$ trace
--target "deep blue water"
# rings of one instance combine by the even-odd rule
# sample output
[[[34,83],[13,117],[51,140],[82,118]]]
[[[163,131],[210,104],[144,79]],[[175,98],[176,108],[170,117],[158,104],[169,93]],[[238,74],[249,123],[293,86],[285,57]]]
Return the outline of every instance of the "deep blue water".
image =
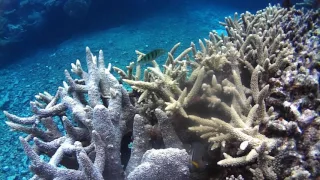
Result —
[[[133,0],[120,0],[108,1],[94,1],[87,16],[77,19],[69,19],[61,8],[57,7],[43,17],[38,27],[31,28],[21,41],[7,47],[0,47],[0,53],[6,54],[0,58],[0,110],[24,116],[30,115],[29,101],[34,99],[35,94],[45,91],[54,94],[58,86],[62,85],[64,78],[63,69],[70,69],[70,64],[79,59],[83,64],[85,60],[85,47],[89,46],[95,55],[100,49],[104,50],[106,60],[114,65],[124,68],[129,62],[135,59],[135,49],[146,52],[156,48],[169,49],[178,42],[183,43],[179,51],[189,46],[191,41],[197,42],[199,38],[206,38],[209,31],[214,30],[224,33],[224,28],[219,25],[218,21],[223,21],[225,16],[232,16],[235,11],[241,13],[247,11],[254,12],[265,7],[270,3],[274,4],[280,1],[270,1],[234,0],[230,1],[220,0]],[[28,169],[29,162],[23,152],[18,137],[22,133],[11,132],[5,123],[5,116],[0,113],[0,155],[0,179],[26,179],[30,177]],[[18,14],[11,14],[16,17],[12,22],[20,22],[19,17],[30,16],[31,9],[25,9]],[[35,11],[45,11],[42,6],[30,6]],[[16,4],[11,6],[3,7],[11,10],[20,7]]]
[[[195,0],[185,0],[187,1],[171,0],[156,1],[144,0],[132,1],[128,0],[108,1],[99,0],[91,1],[91,7],[89,8],[86,16],[78,18],[70,18],[61,6],[67,0],[59,0],[55,2],[61,2],[57,7],[53,5],[48,8],[47,6],[43,5],[45,1],[36,1],[28,6],[26,5],[19,9],[19,0],[12,1],[17,2],[10,6],[7,4],[1,5],[3,10],[11,12],[15,9],[18,9],[16,13],[11,13],[8,17],[13,25],[24,24],[23,30],[24,32],[19,39],[21,42],[6,46],[0,46],[0,52],[1,62],[0,67],[6,65],[15,60],[18,60],[35,51],[40,47],[44,47],[54,45],[74,36],[72,35],[95,31],[99,29],[106,29],[126,24],[140,21],[156,13],[160,16],[159,13],[177,13],[185,12],[185,6],[195,3]],[[218,5],[222,5],[228,8],[235,8],[244,11],[250,11],[254,12],[259,9],[262,9],[270,3],[274,4],[280,2],[275,0],[266,2],[257,3],[253,3],[249,1],[227,1],[220,0],[216,1],[210,0],[201,0],[196,2],[198,6],[205,6],[213,8]],[[12,59],[8,62],[7,58]],[[28,47],[24,45],[28,43]],[[1,56],[3,52],[5,55]]]

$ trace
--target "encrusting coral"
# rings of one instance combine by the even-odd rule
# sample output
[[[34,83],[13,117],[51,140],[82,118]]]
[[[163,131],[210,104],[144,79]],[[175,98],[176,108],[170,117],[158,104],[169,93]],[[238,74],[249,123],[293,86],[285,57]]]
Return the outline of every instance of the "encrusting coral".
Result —
[[[49,178],[98,179],[185,179],[203,176],[203,171],[207,173],[204,178],[228,178],[277,179],[314,178],[319,176],[319,161],[317,154],[319,150],[320,103],[319,90],[319,12],[287,9],[272,5],[254,15],[248,12],[241,14],[240,20],[236,12],[234,18],[228,17],[221,24],[226,27],[227,35],[219,35],[214,31],[210,32],[209,39],[199,40],[200,49],[193,43],[179,55],[175,55],[180,44],[176,44],[168,53],[166,62],[161,67],[154,59],[151,66],[142,71],[139,63],[131,62],[127,68],[127,72],[117,67],[112,68],[121,76],[121,81],[130,85],[134,89],[130,95],[110,72],[111,65],[105,68],[103,54],[100,50],[98,60],[87,47],[87,59],[88,73],[83,70],[79,61],[72,65],[72,71],[82,79],[73,79],[68,71],[64,71],[67,81],[58,90],[55,96],[45,93],[35,96],[39,100],[31,103],[34,116],[23,118],[4,112],[8,119],[7,124],[13,129],[30,134],[25,138],[20,138],[25,151],[32,162],[31,169],[35,174],[34,179]],[[185,145],[200,141],[210,148],[203,155],[208,164],[204,169],[189,172],[190,162]],[[131,156],[126,166],[122,167],[120,146],[123,137],[132,131],[133,141]],[[47,154],[51,160],[47,163],[40,159],[39,154]],[[56,117],[62,121],[65,133],[59,131]],[[222,166],[225,171],[215,171],[216,165]],[[145,55],[141,52],[136,51],[139,60]],[[34,143],[33,148],[26,142],[33,139]],[[192,164],[196,163],[191,155]],[[284,165],[288,160],[293,163]],[[306,24],[301,27],[296,24]]]

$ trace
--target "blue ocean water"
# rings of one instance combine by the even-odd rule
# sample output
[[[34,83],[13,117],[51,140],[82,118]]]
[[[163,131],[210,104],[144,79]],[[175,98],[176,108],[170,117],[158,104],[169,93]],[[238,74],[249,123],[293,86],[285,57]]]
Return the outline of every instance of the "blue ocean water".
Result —
[[[234,12],[242,13],[246,11],[253,13],[271,4],[281,3],[280,1],[272,0],[268,1],[236,0],[227,1],[221,0],[132,0],[120,0],[114,1],[92,0],[90,9],[81,9],[79,13],[63,9],[66,0],[57,1],[17,0],[0,1],[0,12],[5,19],[12,27],[9,34],[8,29],[0,33],[1,37],[0,52],[0,110],[23,116],[31,116],[29,101],[34,99],[35,94],[46,91],[53,95],[65,79],[64,70],[71,68],[70,64],[79,59],[81,63],[85,65],[85,47],[89,46],[93,54],[98,54],[99,49],[103,50],[106,62],[124,69],[132,61],[136,59],[135,51],[148,52],[157,48],[168,50],[176,43],[181,42],[180,52],[190,46],[190,41],[197,42],[199,38],[207,38],[210,31],[215,30],[220,34],[227,34],[224,27],[218,24],[228,16],[233,16]],[[6,124],[4,114],[0,112],[0,180],[29,179],[33,175],[27,170],[30,163],[23,150],[18,138],[25,134],[17,132],[12,132]],[[166,57],[160,57],[159,62],[164,61]]]

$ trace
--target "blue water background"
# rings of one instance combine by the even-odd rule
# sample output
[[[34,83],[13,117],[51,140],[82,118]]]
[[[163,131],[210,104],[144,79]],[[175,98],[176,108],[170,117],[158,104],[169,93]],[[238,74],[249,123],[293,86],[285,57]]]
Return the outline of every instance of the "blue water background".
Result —
[[[270,3],[274,4],[280,1],[272,1],[234,0],[230,1],[220,0],[215,1],[195,0],[184,1],[172,0],[155,0],[151,3],[147,1],[121,0],[95,10],[100,14],[100,18],[93,18],[94,14],[74,24],[70,24],[71,20],[59,20],[61,13],[49,18],[51,25],[38,32],[35,36],[31,36],[26,42],[20,44],[17,49],[10,49],[11,57],[0,60],[1,65],[0,74],[0,111],[5,110],[20,116],[31,116],[29,103],[37,93],[47,91],[53,95],[64,79],[63,69],[70,69],[70,64],[79,59],[85,67],[85,47],[89,46],[95,55],[101,48],[104,52],[106,62],[124,69],[130,62],[136,59],[135,50],[147,52],[156,48],[162,48],[169,50],[174,44],[181,42],[180,52],[189,46],[191,41],[197,42],[199,38],[208,38],[208,33],[212,30],[216,30],[220,33],[225,33],[224,28],[218,22],[223,21],[225,16],[233,16],[234,12],[241,13],[247,11],[253,13],[265,7]],[[5,123],[5,116],[0,112],[0,180],[11,179],[26,179],[31,177],[28,168],[29,162],[22,149],[18,137],[23,133],[11,132]],[[165,57],[161,57],[158,61],[163,61]]]

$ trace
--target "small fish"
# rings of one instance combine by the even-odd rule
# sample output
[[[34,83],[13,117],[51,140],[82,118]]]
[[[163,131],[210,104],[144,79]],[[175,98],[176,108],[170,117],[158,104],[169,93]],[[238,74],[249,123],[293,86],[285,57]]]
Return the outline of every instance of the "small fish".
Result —
[[[200,172],[206,169],[206,168],[208,164],[206,161],[206,150],[203,144],[199,142],[193,142],[191,145],[191,152],[190,163],[189,167],[192,172],[196,172],[194,171]]]
[[[163,49],[156,49],[146,54],[139,60],[138,59],[138,63],[146,63],[151,61],[154,60],[159,57],[165,53],[165,50]]]

